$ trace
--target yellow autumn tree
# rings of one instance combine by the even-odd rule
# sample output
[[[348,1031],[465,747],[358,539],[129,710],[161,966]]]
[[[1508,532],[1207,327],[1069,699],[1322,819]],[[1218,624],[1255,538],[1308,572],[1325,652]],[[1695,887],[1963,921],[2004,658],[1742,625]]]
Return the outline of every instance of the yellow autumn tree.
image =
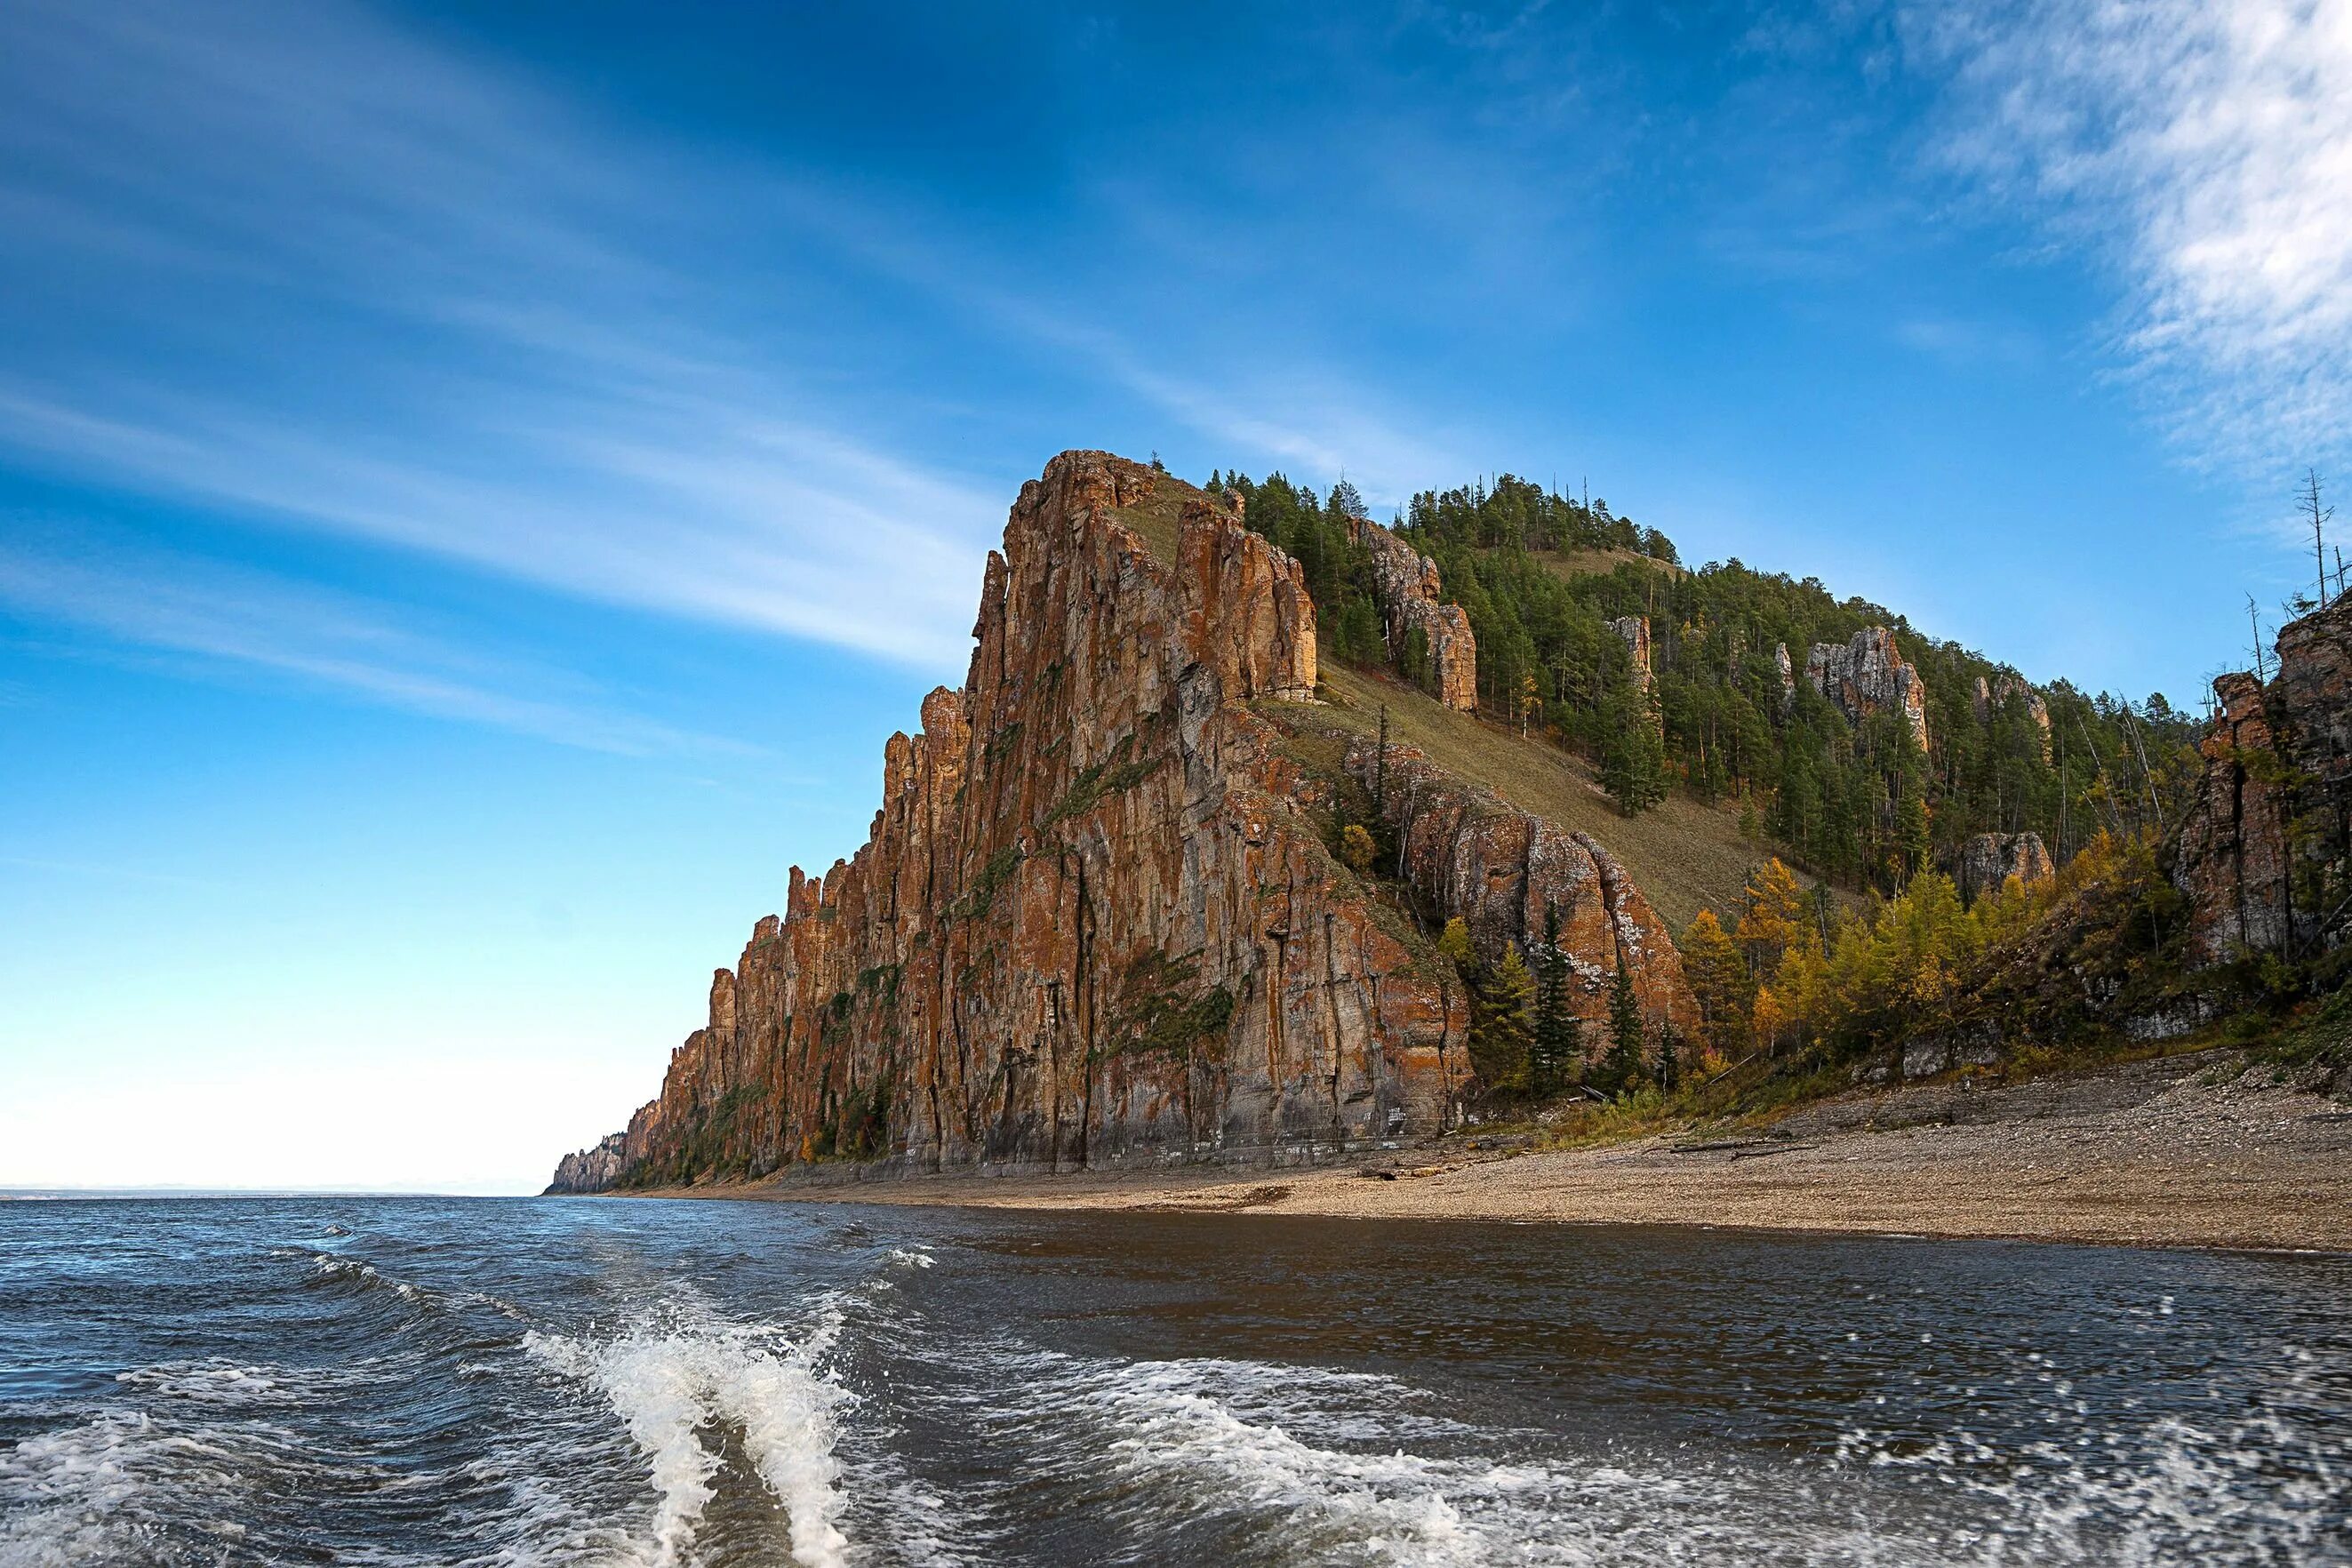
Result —
[[[1743,910],[1734,932],[1753,976],[1762,979],[1774,974],[1784,954],[1811,928],[1807,898],[1792,872],[1775,856],[1753,871],[1743,891]]]
[[[1699,1005],[1705,1045],[1727,1057],[1747,1048],[1750,1011],[1756,988],[1745,954],[1711,910],[1702,909],[1685,930],[1680,945],[1685,976]]]

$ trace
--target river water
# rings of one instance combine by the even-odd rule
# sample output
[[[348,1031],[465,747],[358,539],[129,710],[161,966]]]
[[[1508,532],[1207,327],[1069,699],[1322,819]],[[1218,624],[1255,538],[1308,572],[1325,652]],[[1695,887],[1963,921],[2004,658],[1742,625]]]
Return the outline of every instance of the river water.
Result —
[[[1043,1215],[712,1202],[300,1198],[0,1204],[0,1564],[753,1564],[2281,1563],[2352,1560],[2352,1259],[1640,1228],[1319,1221],[1251,1215]]]

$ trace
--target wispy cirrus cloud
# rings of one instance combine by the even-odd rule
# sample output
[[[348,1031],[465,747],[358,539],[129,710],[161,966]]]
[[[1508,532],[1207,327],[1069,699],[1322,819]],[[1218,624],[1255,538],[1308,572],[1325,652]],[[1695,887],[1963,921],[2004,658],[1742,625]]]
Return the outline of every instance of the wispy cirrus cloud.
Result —
[[[0,201],[22,220],[0,260],[26,345],[0,390],[0,447],[49,469],[194,500],[246,517],[391,542],[593,599],[804,637],[942,668],[954,666],[980,553],[1003,500],[862,438],[827,407],[834,384],[757,346],[739,317],[779,303],[736,273],[706,277],[693,259],[751,190],[720,167],[683,172],[658,152],[610,136],[562,104],[344,5],[126,5],[96,8],[32,0],[0,13]],[[119,303],[111,337],[51,305],[95,288]],[[790,316],[801,279],[786,265],[762,279]],[[45,310],[78,323],[70,338],[44,331]]]
[[[2117,269],[2129,293],[2116,343],[2138,374],[2156,416],[2193,457],[2271,472],[2311,457],[2345,451],[2352,417],[2352,8],[2334,0],[2093,0],[2086,4],[1994,0],[1985,4],[1916,6],[1905,15],[1906,37],[1919,58],[1953,78],[1953,110],[1938,148],[1948,163],[2050,218],[2063,242],[2089,246]]]
[[[389,607],[247,568],[15,515],[7,519],[0,552],[0,611],[36,622],[63,623],[131,648],[171,657],[188,673],[257,672],[383,707],[515,732],[569,746],[628,755],[741,754],[751,749],[738,742],[698,733],[627,711],[577,675],[504,662],[415,629]]]

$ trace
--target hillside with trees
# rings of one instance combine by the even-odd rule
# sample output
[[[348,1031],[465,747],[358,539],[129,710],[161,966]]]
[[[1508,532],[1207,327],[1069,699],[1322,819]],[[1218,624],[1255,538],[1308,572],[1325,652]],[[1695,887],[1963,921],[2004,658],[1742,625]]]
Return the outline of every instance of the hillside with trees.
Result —
[[[1496,482],[1417,494],[1394,529],[1439,566],[1444,598],[1464,608],[1477,643],[1477,708],[1484,718],[1589,760],[1628,817],[1656,809],[1673,793],[1737,813],[1743,831],[1795,864],[1848,889],[1892,894],[1978,833],[2038,832],[2061,865],[2101,831],[2129,837],[2177,817],[2194,771],[2195,720],[2156,693],[2143,701],[2084,692],[2064,679],[2036,689],[1994,659],[1919,632],[1893,610],[1732,560],[1685,570],[1664,532],[1507,475]],[[1415,648],[1385,646],[1366,552],[1348,524],[1363,504],[1344,480],[1324,497],[1277,474],[1260,479],[1217,474],[1209,488],[1242,498],[1246,523],[1302,562],[1329,659],[1426,684],[1430,675]],[[1853,722],[1803,678],[1808,650],[1883,625],[1925,682],[1929,743],[1925,752],[1894,714]],[[1644,690],[1612,619],[1647,616],[1654,678]],[[1785,647],[1797,674],[1785,685],[1777,649]]]
[[[1357,494],[1342,481],[1325,497],[1285,479],[1218,474],[1208,488],[1240,500],[1247,525],[1297,558],[1317,606],[1334,724],[1362,734],[1377,721],[1459,771],[1613,844],[1672,915],[1703,1021],[1687,1037],[1623,1027],[1565,1029],[1550,996],[1556,960],[1539,943],[1485,961],[1445,941],[1474,995],[1473,1051],[1482,1079],[1507,1098],[1559,1092],[1675,1096],[1685,1108],[1753,1106],[1846,1085],[1874,1059],[1884,1073],[1987,1059],[1986,1051],[2102,1049],[2210,1014],[2188,976],[2186,903],[2161,869],[2159,848],[2188,812],[2200,776],[2197,721],[2158,694],[2138,702],[2059,680],[2038,688],[1983,654],[1923,634],[1894,610],[1733,560],[1687,568],[1664,532],[1516,479],[1416,495],[1392,530],[1438,566],[1444,599],[1462,607],[1476,640],[1476,713],[1449,711],[1432,698],[1436,672],[1415,636],[1386,637]],[[1808,652],[1883,626],[1922,685],[1927,744],[1895,710],[1850,716],[1806,678]],[[1949,871],[1975,835],[2037,833],[2051,851],[2055,874],[1963,894]],[[1621,628],[1627,616],[1647,619],[1647,682]],[[1579,777],[1607,789],[1603,822]]]

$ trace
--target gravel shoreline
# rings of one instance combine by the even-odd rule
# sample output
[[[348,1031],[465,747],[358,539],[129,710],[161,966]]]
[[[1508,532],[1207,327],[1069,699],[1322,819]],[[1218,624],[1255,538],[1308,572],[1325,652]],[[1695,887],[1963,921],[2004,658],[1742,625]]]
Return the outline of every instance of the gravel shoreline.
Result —
[[[1794,1111],[1766,1132],[1698,1131],[1557,1153],[1513,1152],[1473,1134],[1318,1167],[1226,1167],[1059,1175],[928,1174],[890,1180],[808,1178],[676,1190],[652,1195],[1066,1210],[1280,1214],[1370,1219],[1476,1219],[1565,1223],[1667,1224],[1826,1232],[1868,1232],[2147,1245],[2352,1251],[2352,1107],[2244,1073],[2221,1052],[2151,1060],[1998,1088],[1944,1083],[1847,1094]]]

